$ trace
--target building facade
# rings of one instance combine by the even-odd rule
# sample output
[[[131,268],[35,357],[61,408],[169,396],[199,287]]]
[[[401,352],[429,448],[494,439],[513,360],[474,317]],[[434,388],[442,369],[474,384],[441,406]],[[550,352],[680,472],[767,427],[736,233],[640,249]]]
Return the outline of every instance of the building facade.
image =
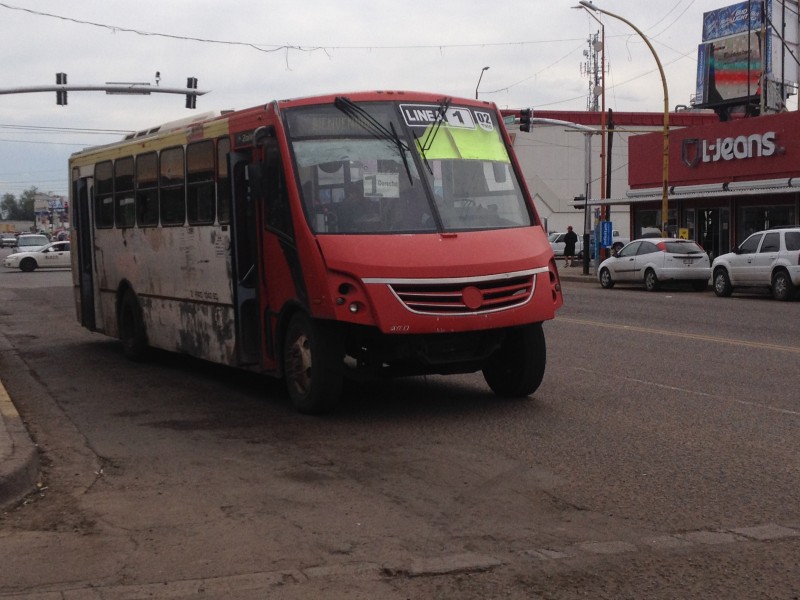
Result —
[[[800,112],[794,111],[682,128],[670,132],[668,218],[670,236],[681,236],[698,241],[712,257],[729,251],[754,231],[785,225],[797,225],[800,209]],[[662,176],[661,135],[649,134],[630,138],[629,143],[628,193],[613,201],[619,206],[630,206],[632,235],[638,236],[654,228],[660,230],[662,203]]]
[[[521,132],[518,125],[508,126],[520,164],[539,213],[548,232],[564,232],[569,224],[581,234],[584,230],[584,216],[589,221],[588,228],[592,228],[599,205],[594,205],[587,215],[576,198],[586,196],[587,173],[589,181],[589,198],[628,198],[630,161],[629,140],[647,133],[661,131],[663,127],[663,113],[613,113],[604,119],[600,112],[574,111],[535,111],[535,120],[530,132]],[[687,112],[671,113],[670,119],[673,130],[718,122],[718,117],[712,112]],[[609,204],[611,221],[615,230],[619,230],[624,237],[631,237],[630,205],[626,201]],[[587,134],[590,138],[589,151],[589,168],[587,172]],[[506,116],[519,116],[519,111],[505,111]],[[560,123],[574,124],[581,129],[570,128]],[[656,158],[660,159],[662,152],[658,150]],[[587,127],[595,133],[586,133]]]

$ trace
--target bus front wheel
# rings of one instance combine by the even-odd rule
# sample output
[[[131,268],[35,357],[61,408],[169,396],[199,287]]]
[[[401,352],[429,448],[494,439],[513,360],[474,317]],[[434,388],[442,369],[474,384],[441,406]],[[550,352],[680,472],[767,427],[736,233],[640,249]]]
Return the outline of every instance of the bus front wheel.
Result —
[[[118,319],[119,335],[126,358],[139,362],[147,359],[148,345],[146,332],[141,308],[135,294],[130,290],[126,290],[120,303]]]
[[[483,369],[484,378],[489,386],[497,395],[505,397],[523,397],[534,393],[540,385],[544,375],[546,363],[546,343],[541,323],[535,323],[510,330],[502,345],[488,360]]]
[[[339,401],[343,385],[344,373],[344,353],[341,337],[332,325],[314,320],[302,313],[297,313],[291,317],[285,336],[283,355],[283,367],[288,393],[296,409],[302,413],[315,414],[327,412],[333,409]]]

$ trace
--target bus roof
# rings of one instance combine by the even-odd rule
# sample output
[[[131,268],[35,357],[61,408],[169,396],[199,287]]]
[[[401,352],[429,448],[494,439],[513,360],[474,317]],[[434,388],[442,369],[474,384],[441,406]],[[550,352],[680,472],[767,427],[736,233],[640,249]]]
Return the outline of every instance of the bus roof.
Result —
[[[374,90],[341,93],[283,99],[239,110],[212,111],[175,120],[127,134],[122,140],[98,146],[84,148],[71,156],[71,160],[91,155],[98,161],[98,154],[105,155],[109,158],[116,156],[117,149],[128,148],[131,143],[142,142],[141,152],[151,148],[173,143],[175,137],[194,135],[193,129],[201,125],[206,135],[221,135],[227,132],[228,122],[236,123],[238,127],[252,120],[256,123],[259,119],[258,115],[268,109],[277,110],[291,107],[333,103],[338,96],[346,96],[354,101],[369,102],[409,100],[407,101],[439,103],[449,95],[438,93],[410,91]],[[454,97],[453,100],[463,104],[480,105],[493,108],[495,103],[471,99]],[[216,120],[220,123],[219,128],[212,125]]]

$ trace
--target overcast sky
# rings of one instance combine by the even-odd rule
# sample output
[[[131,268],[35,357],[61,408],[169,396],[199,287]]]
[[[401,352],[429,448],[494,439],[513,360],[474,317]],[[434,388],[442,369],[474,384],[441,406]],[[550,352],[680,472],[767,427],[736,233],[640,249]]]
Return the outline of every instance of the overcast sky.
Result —
[[[111,142],[122,137],[118,130],[136,130],[205,111],[246,108],[280,98],[371,89],[398,89],[440,92],[455,96],[474,97],[482,67],[489,66],[480,83],[480,97],[503,107],[585,111],[590,80],[581,69],[589,35],[599,31],[599,24],[583,10],[573,10],[578,0],[404,0],[327,0],[231,2],[227,0],[0,0],[2,89],[54,84],[56,72],[66,72],[70,85],[112,82],[154,82],[158,70],[163,87],[185,87],[187,76],[194,76],[208,94],[198,98],[196,111],[185,109],[183,95],[120,96],[94,92],[70,92],[67,107],[56,106],[55,93],[0,95],[0,195],[9,192],[16,196],[33,185],[43,192],[67,195],[67,157],[84,147]],[[724,0],[596,0],[596,5],[625,17],[648,35],[665,67],[670,105],[689,104],[695,85],[697,46],[701,39],[702,13],[735,3]],[[607,74],[606,105],[616,111],[663,111],[662,85],[651,53],[626,23],[600,15],[605,26]]]

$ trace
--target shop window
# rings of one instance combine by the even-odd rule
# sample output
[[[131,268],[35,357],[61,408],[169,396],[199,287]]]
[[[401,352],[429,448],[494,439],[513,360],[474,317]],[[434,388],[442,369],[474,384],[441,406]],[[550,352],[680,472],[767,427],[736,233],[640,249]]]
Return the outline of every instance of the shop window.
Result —
[[[769,229],[774,227],[794,225],[796,222],[796,214],[794,205],[769,205],[767,206],[753,206],[741,207],[739,210],[739,218],[737,232],[739,239],[744,239],[753,232]]]

